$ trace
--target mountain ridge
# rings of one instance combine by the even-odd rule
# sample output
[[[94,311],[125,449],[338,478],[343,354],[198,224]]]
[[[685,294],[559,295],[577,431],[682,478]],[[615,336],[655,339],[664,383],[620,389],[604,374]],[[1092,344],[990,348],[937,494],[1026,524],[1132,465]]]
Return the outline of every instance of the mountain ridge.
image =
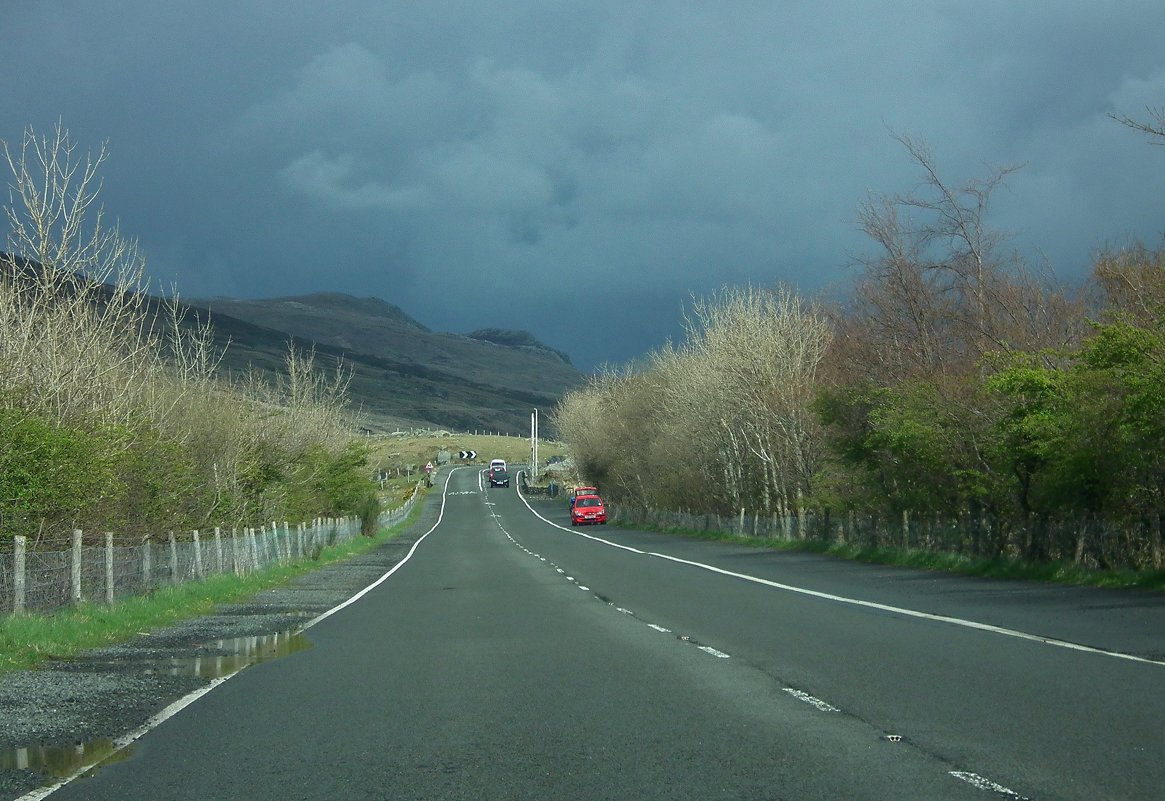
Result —
[[[228,379],[254,373],[272,382],[284,374],[290,341],[300,350],[314,350],[317,368],[330,373],[338,364],[350,378],[347,394],[362,426],[374,433],[413,428],[434,428],[525,435],[533,409],[550,410],[567,391],[582,384],[586,378],[570,364],[566,355],[547,347],[527,333],[485,328],[497,342],[458,334],[434,333],[396,306],[378,298],[357,298],[342,293],[326,292],[268,300],[246,300],[221,297],[198,301],[166,298],[98,282],[76,272],[62,284],[62,292],[97,290],[90,297],[98,305],[125,291],[140,298],[145,331],[170,325],[172,306],[180,329],[199,336],[209,333],[211,351],[220,355],[219,372]],[[0,251],[0,280],[38,284],[50,269],[26,258]],[[542,433],[552,435],[551,421],[547,418]]]
[[[572,366],[566,354],[542,344],[529,332],[490,328],[464,335],[432,331],[398,307],[379,298],[358,298],[342,293],[326,292],[261,299],[217,297],[183,301],[200,315],[208,315],[218,344],[227,347],[223,366],[229,370],[259,369],[275,372],[280,369],[289,339],[302,347],[314,346],[317,356],[342,361],[353,377],[348,392],[373,431],[402,427],[433,427],[525,433],[532,409],[551,409],[564,393],[584,382],[584,375]]]

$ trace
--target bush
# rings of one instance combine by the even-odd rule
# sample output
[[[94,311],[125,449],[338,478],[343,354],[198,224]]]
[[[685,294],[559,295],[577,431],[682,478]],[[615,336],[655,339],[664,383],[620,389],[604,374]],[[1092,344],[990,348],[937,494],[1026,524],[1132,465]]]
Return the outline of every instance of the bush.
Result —
[[[108,448],[109,442],[96,435],[72,428],[56,425],[34,414],[15,409],[0,409],[0,529],[6,538],[14,535],[35,536],[44,529],[53,532],[78,525],[83,515],[92,514],[93,507],[113,503],[122,492]]]

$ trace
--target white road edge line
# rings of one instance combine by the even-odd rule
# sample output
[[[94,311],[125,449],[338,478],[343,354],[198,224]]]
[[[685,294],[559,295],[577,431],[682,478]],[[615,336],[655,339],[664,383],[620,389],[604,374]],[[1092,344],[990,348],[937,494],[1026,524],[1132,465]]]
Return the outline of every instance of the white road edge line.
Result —
[[[572,534],[603,544],[637,554],[650,556],[702,569],[777,589],[840,603],[899,614],[906,616],[954,625],[1090,654],[1112,657],[1134,662],[1165,667],[1165,660],[1156,660],[1115,651],[1111,651],[959,618],[929,613],[811,590],[719,568],[714,566],[656,552],[648,552],[565,527],[539,514],[530,504],[519,490],[517,494],[532,514],[550,525]]]
[[[1020,631],[964,619],[929,613],[811,590],[740,573],[652,551],[648,555],[782,590],[831,601],[959,626],[972,629],[1087,653],[1118,658],[1134,662],[1165,666],[1165,661],[1154,660],[1120,652],[1110,651],[1052,638],[1029,634]]]
[[[246,669],[245,667],[230,674],[215,679],[205,686],[193,691],[172,703],[150,719],[137,730],[113,740],[113,751],[95,763],[85,766],[54,784],[40,788],[16,799],[16,801],[41,801],[95,767],[107,761],[126,747],[169,719],[200,698]],[[301,630],[305,630],[350,605],[384,582],[412,557],[420,543],[436,529],[443,518],[450,479],[453,471],[462,468],[453,468],[447,477],[442,494],[442,502],[437,522],[417,540],[404,557],[381,577],[345,601],[305,623]]]

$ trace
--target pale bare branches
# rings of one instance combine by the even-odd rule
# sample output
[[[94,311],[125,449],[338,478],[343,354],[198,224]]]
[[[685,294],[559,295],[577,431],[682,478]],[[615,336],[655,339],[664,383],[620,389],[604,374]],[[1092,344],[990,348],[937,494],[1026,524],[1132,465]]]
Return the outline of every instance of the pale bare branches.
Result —
[[[287,485],[279,481],[298,458],[304,464],[326,464],[351,444],[354,425],[347,412],[350,374],[339,361],[330,374],[317,370],[315,354],[290,345],[281,381],[234,385],[217,375],[224,351],[217,347],[209,318],[189,319],[175,291],[170,299],[156,300],[146,292],[145,261],[135,242],[123,239],[116,225],[106,225],[98,200],[101,168],[107,150],[83,154],[60,124],[47,138],[27,131],[17,149],[2,143],[4,162],[12,173],[4,216],[8,229],[6,253],[0,255],[0,409],[63,429],[78,431],[126,454],[156,453],[159,471],[184,471],[190,487],[152,489],[155,494],[187,492],[188,508],[168,507],[167,513],[204,518],[218,514],[240,522],[248,513],[275,514]],[[203,507],[197,497],[209,487],[212,500]]]
[[[823,314],[785,288],[766,290],[750,288],[725,288],[710,298],[693,299],[683,346],[668,346],[651,355],[640,374],[604,375],[583,390],[568,395],[556,412],[555,422],[583,466],[625,500],[651,506],[699,508],[733,511],[745,506],[766,514],[793,507],[796,497],[808,491],[820,457],[820,439],[810,405],[816,387],[818,366],[831,336]]]
[[[1165,107],[1156,108],[1146,107],[1147,120],[1141,120],[1126,116],[1111,114],[1107,115],[1112,119],[1132,129],[1150,136],[1150,145],[1165,146]]]
[[[104,227],[100,209],[95,204],[100,185],[96,172],[106,154],[79,156],[67,132],[58,125],[52,137],[40,138],[28,130],[17,153],[3,143],[5,160],[11,172],[10,203],[4,207],[8,228],[8,253],[2,261],[0,312],[4,335],[0,343],[0,363],[5,385],[59,422],[74,416],[92,416],[109,423],[123,423],[155,364],[144,329],[142,282],[144,262],[135,243],[121,238],[116,227]]]

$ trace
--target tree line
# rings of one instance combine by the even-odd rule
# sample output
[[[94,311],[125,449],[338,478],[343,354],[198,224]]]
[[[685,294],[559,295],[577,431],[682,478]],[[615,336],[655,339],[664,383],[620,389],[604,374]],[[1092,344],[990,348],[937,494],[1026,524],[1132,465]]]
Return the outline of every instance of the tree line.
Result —
[[[957,186],[945,180],[925,143],[895,134],[922,178],[918,188],[907,194],[872,194],[859,206],[858,223],[872,245],[856,262],[854,280],[842,299],[805,298],[788,287],[728,287],[689,304],[682,341],[649,354],[634,366],[604,370],[558,404],[553,421],[586,476],[619,505],[733,516],[743,510],[762,517],[804,514],[806,509],[841,519],[855,513],[897,521],[909,516],[984,521],[992,536],[975,538],[980,555],[1062,559],[1109,567],[1115,549],[1122,565],[1163,567],[1161,522],[1165,509],[1165,249],[1134,245],[1097,255],[1088,278],[1072,288],[1023,262],[987,222],[992,195],[1018,167],[1005,165]],[[1097,546],[1095,538],[1063,536],[1066,521],[1077,527],[1118,523],[1118,548]],[[1165,139],[1155,123],[1129,126]]]
[[[347,412],[347,376],[340,365],[327,373],[316,366],[314,355],[289,345],[283,377],[222,376],[208,321],[187,320],[176,294],[159,302],[146,292],[144,254],[107,219],[99,205],[100,169],[107,151],[82,152],[60,124],[46,137],[29,129],[19,144],[3,143],[4,164],[10,170],[6,252],[0,254],[0,548],[22,534],[35,546],[52,547],[78,528],[99,537],[107,530],[128,537],[214,527],[254,526],[274,520],[308,520],[320,515],[362,515],[369,525],[375,521],[379,505],[366,474],[366,457]]]

